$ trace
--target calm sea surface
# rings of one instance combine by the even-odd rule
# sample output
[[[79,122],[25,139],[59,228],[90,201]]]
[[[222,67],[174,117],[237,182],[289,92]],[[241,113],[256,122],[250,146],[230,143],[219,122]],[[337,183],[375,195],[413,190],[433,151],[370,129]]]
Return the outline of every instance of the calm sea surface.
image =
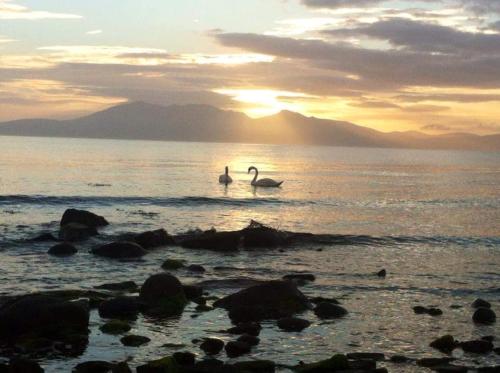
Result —
[[[470,304],[477,296],[491,301],[496,312],[500,315],[500,153],[222,144],[0,137],[0,294],[19,294],[32,291],[65,288],[89,288],[105,282],[132,280],[141,283],[150,275],[160,271],[160,264],[167,258],[184,259],[191,264],[202,264],[208,271],[201,276],[182,271],[175,273],[184,283],[245,278],[275,279],[289,273],[305,271],[315,273],[317,280],[301,289],[308,295],[338,297],[350,312],[349,317],[333,322],[319,321],[312,312],[303,314],[313,325],[301,333],[282,333],[272,322],[265,324],[259,346],[242,359],[267,358],[286,364],[322,359],[336,352],[369,351],[418,357],[442,355],[428,347],[429,341],[448,333],[463,341],[493,334],[500,340],[500,324],[479,327],[472,324]],[[171,233],[180,233],[193,228],[226,230],[243,228],[253,219],[277,228],[297,231],[354,236],[351,243],[343,245],[308,245],[280,251],[243,252],[229,255],[174,247],[153,252],[140,261],[124,263],[100,259],[86,252],[96,241],[81,244],[77,256],[64,259],[49,257],[46,252],[50,244],[23,241],[44,231],[56,231],[63,211],[70,207],[90,210],[106,217],[112,224],[101,232],[100,240],[111,239],[119,234],[163,227]],[[82,360],[120,361],[131,357],[131,366],[170,354],[175,351],[161,346],[167,343],[185,344],[184,350],[200,352],[190,341],[194,338],[215,336],[228,340],[228,336],[216,332],[229,326],[225,312],[217,309],[193,319],[194,306],[189,305],[181,318],[160,325],[140,318],[134,325],[133,333],[150,336],[153,342],[140,348],[123,347],[118,338],[101,334],[97,327],[103,323],[96,313],[92,313],[92,334],[88,351],[80,358],[41,362],[48,372],[65,372]],[[285,181],[281,189],[264,190],[251,188],[247,168],[253,165],[260,169],[260,176]],[[500,364],[499,355],[469,356],[456,351],[457,356],[463,363]],[[440,317],[415,315],[411,308],[417,304],[439,306],[445,314]],[[228,166],[235,183],[226,188],[218,184],[218,175]],[[211,293],[222,297],[239,289],[226,284],[212,286]],[[395,368],[388,365],[391,371],[418,372],[418,368],[410,365]],[[383,268],[387,269],[388,277],[383,281],[372,274]],[[369,236],[367,240],[356,240],[360,236]],[[450,305],[463,305],[457,310]]]

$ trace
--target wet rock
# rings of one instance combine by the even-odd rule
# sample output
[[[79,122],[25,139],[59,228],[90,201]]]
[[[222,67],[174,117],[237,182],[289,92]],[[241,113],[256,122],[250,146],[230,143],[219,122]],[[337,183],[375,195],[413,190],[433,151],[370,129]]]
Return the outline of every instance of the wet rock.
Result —
[[[224,347],[224,342],[221,340],[217,338],[206,338],[199,347],[208,355],[214,355],[219,353]]]
[[[500,371],[500,365],[496,365],[498,366],[482,367],[478,368],[477,371],[479,373],[499,373]]]
[[[385,269],[380,270],[377,274],[377,276],[381,278],[385,278],[387,274],[387,273]]]
[[[484,354],[493,351],[493,345],[490,341],[480,340],[471,340],[473,341],[468,341],[460,343],[460,347],[466,352],[474,353],[479,354]]]
[[[246,343],[251,346],[255,346],[259,344],[260,342],[260,338],[257,337],[252,335],[246,334],[244,334],[237,338],[237,341]]]
[[[496,319],[496,315],[494,311],[488,308],[478,308],[473,315],[473,320],[475,323],[482,324],[490,324],[495,323]]]
[[[269,281],[258,285],[245,289],[214,302],[214,307],[221,307],[229,310],[229,317],[236,322],[256,321],[264,319],[274,319],[291,316],[296,313],[308,309],[309,303],[305,295],[301,293],[293,283],[288,281]]]
[[[443,365],[432,367],[431,369],[436,372],[441,373],[464,373],[469,371],[468,367],[452,365],[450,364],[446,364],[448,365]]]
[[[76,223],[68,223],[68,224],[61,226],[59,232],[59,239],[61,240],[70,242],[81,241],[88,239],[90,237],[98,235],[98,233],[95,227],[90,227],[82,224]]]
[[[112,373],[132,373],[132,371],[128,365],[127,362],[120,362],[122,363],[115,364],[112,369]]]
[[[421,306],[414,306],[413,309],[414,313],[417,314],[426,314],[428,311],[429,310],[425,307]]]
[[[429,308],[427,313],[432,316],[439,316],[443,314],[442,310],[438,308]]]
[[[287,244],[286,234],[275,229],[266,226],[258,222],[252,220],[249,226],[241,231],[245,248],[273,248]]]
[[[44,371],[36,361],[31,360],[23,358],[16,358],[10,360],[9,365],[9,373],[43,373]]]
[[[113,364],[110,363],[105,361],[87,361],[89,362],[84,362],[79,364],[74,368],[74,372],[77,373],[106,373],[111,372],[112,368],[113,368]]]
[[[225,349],[227,356],[231,358],[238,357],[245,354],[250,352],[251,351],[251,347],[252,346],[247,343],[239,341],[230,341],[225,345]]]
[[[445,335],[437,339],[430,343],[430,347],[434,348],[444,353],[451,353],[458,345],[458,341],[455,340],[453,336],[449,335]]]
[[[81,210],[71,209],[67,209],[64,213],[60,222],[60,226],[62,226],[73,223],[76,223],[84,225],[95,228],[109,225],[108,221],[103,217],[87,211]]]
[[[236,251],[238,248],[241,239],[240,232],[223,232],[207,231],[195,237],[188,238],[182,241],[181,244],[182,247],[196,249],[203,249],[219,251],[225,252],[230,251]]]
[[[91,253],[103,257],[117,259],[121,259],[138,258],[143,256],[147,254],[147,251],[137,244],[132,242],[123,241],[121,242],[115,242],[103,245],[95,248],[91,250]]]
[[[71,244],[69,243],[61,243],[51,247],[48,251],[49,256],[50,255],[59,256],[70,256],[76,254],[78,250]]]
[[[360,352],[355,352],[357,353],[349,353],[345,356],[350,360],[368,360],[381,361],[385,360],[385,355],[382,353],[361,352]]]
[[[338,305],[332,303],[324,302],[323,303],[319,303],[314,310],[314,312],[319,318],[324,319],[339,318],[344,316],[348,313],[346,309]]]
[[[371,372],[376,369],[377,362],[375,360],[369,359],[361,359],[357,360],[349,360],[349,370],[364,371],[362,372],[369,371]]]
[[[140,303],[137,297],[131,297],[122,296],[110,299],[103,302],[99,305],[98,310],[100,317],[105,318],[117,319],[134,320],[136,319],[140,309]]]
[[[123,281],[125,282],[112,283],[108,283],[96,286],[94,287],[97,289],[116,291],[131,292],[136,292],[138,288],[137,284],[133,281]]]
[[[150,342],[152,340],[149,338],[144,336],[134,335],[126,335],[120,339],[121,343],[126,346],[133,347],[137,347],[141,346]]]
[[[178,315],[182,313],[187,303],[187,299],[185,295],[183,287],[179,280],[175,276],[165,273],[151,275],[141,287],[139,295],[141,300],[147,305],[147,313],[157,316],[164,317]]]
[[[495,336],[489,335],[491,336],[485,336],[481,337],[481,339],[487,341],[491,342],[495,341]]]
[[[199,299],[203,296],[203,288],[199,286],[195,285],[182,285],[185,295],[188,300],[194,300],[192,301]]]
[[[161,267],[166,270],[176,270],[184,267],[185,266],[184,261],[175,259],[168,259],[164,261]]]
[[[203,360],[196,363],[194,368],[193,373],[225,373],[227,372],[223,369],[225,368],[224,363],[225,362],[215,359],[206,359],[208,360]],[[234,373],[230,371],[226,373]]]
[[[181,367],[179,363],[175,360],[173,356],[169,356],[164,358],[152,361],[145,364],[137,367],[137,373],[176,373],[180,372]]]
[[[125,333],[131,330],[131,326],[125,321],[121,320],[111,320],[103,325],[99,328],[103,333],[108,334],[116,335]]]
[[[274,373],[276,369],[276,365],[273,361],[265,360],[253,360],[255,361],[250,361],[238,362],[231,365],[232,369],[233,367],[236,372],[261,373]]]
[[[428,308],[421,306],[414,306],[413,309],[415,314],[427,314],[433,316],[439,316],[443,314],[442,310],[441,309],[432,307],[433,308]]]
[[[314,363],[306,364],[300,364],[294,367],[293,370],[300,373],[316,373],[341,371],[349,369],[349,364],[348,360],[346,356],[341,354],[337,354],[331,358]]]
[[[311,282],[315,281],[316,277],[312,274],[306,273],[298,273],[296,274],[291,274],[283,276],[284,281],[285,280],[294,281],[298,283],[299,284],[304,284],[307,282]]]
[[[406,363],[411,361],[411,359],[405,356],[401,355],[395,355],[390,358],[390,361],[397,364],[401,364]]]
[[[289,332],[299,332],[309,327],[311,323],[307,320],[299,318],[291,317],[287,318],[283,318],[278,320],[277,323],[278,327],[282,330]]]
[[[148,250],[160,247],[162,246],[166,246],[175,244],[174,238],[167,233],[164,229],[157,229],[159,230],[149,231],[134,236],[133,241],[138,244],[145,249]]]
[[[190,352],[174,352],[173,357],[179,365],[183,366],[184,367],[188,366],[192,366],[195,364],[196,360],[196,355]]]
[[[36,242],[42,242],[55,241],[59,241],[59,239],[55,237],[52,233],[46,232],[44,233],[42,233],[35,237],[29,240],[29,241]]]
[[[423,358],[416,361],[417,365],[423,367],[431,368],[433,367],[447,365],[451,362],[455,360],[454,358]]]
[[[494,348],[493,351],[498,355],[500,355],[500,347],[496,347],[498,348]]]
[[[228,329],[227,332],[231,334],[246,334],[254,336],[258,336],[260,334],[261,328],[262,328],[260,324],[256,322],[248,322],[244,323],[239,323],[234,327]]]
[[[205,304],[199,304],[195,309],[195,311],[200,312],[208,312],[213,310],[214,308],[209,306]]]
[[[0,310],[0,341],[9,342],[15,342],[25,335],[29,334],[33,339],[37,336],[42,336],[57,341],[69,334],[81,333],[88,336],[89,315],[88,302],[68,302],[52,297],[40,295],[27,295],[6,304]]]
[[[204,267],[200,265],[198,265],[192,264],[187,267],[187,270],[192,272],[203,273],[206,271]]]
[[[487,301],[480,298],[478,298],[472,303],[472,307],[475,308],[491,308],[491,304]]]
[[[340,304],[341,303],[337,300],[333,298],[327,298],[319,296],[317,297],[311,298],[311,302],[315,304],[323,303],[323,302],[336,304]]]

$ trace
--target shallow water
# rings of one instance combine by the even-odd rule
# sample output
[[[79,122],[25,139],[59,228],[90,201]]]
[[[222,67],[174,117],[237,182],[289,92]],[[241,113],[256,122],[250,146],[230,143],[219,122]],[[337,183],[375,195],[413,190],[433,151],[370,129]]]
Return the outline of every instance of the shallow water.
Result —
[[[243,359],[268,358],[284,364],[323,359],[336,352],[369,351],[418,357],[443,355],[427,346],[436,337],[449,333],[462,340],[491,335],[500,338],[500,325],[479,327],[472,324],[470,304],[477,296],[491,301],[498,315],[500,307],[500,153],[220,144],[0,137],[0,294],[17,294],[38,290],[65,288],[90,288],[101,283],[133,279],[139,283],[160,270],[160,265],[165,258],[178,258],[207,267],[205,275],[194,275],[182,270],[175,273],[185,283],[233,278],[275,279],[289,273],[305,271],[314,273],[318,280],[301,288],[307,295],[337,297],[350,312],[346,318],[332,322],[319,321],[312,312],[303,314],[314,324],[301,333],[283,333],[270,321],[261,332],[261,344]],[[97,240],[79,245],[80,252],[70,259],[53,258],[45,255],[50,243],[28,243],[23,240],[44,231],[56,231],[61,214],[69,207],[88,209],[105,216],[111,223],[97,239],[106,241],[118,234],[163,227],[173,234],[193,228],[239,229],[252,219],[287,230],[354,236],[345,244],[311,244],[280,251],[259,251],[224,254],[176,248],[159,249],[139,261],[121,262],[100,259],[86,252]],[[161,346],[168,342],[185,344],[184,350],[199,352],[191,339],[214,335],[227,340],[229,336],[216,332],[229,326],[225,312],[216,310],[191,319],[195,307],[190,305],[179,320],[171,320],[162,325],[139,318],[132,332],[152,337],[152,343],[139,348],[124,348],[117,337],[103,335],[97,328],[103,321],[93,312],[91,342],[85,354],[77,359],[41,362],[48,372],[70,371],[77,362],[98,359],[115,361],[132,358],[131,365],[164,356],[175,351]],[[285,180],[283,187],[275,190],[253,190],[246,171],[251,164],[261,169],[261,176]],[[411,308],[417,304],[439,306],[445,313],[440,317],[415,315]],[[476,356],[458,356],[465,364],[477,360],[484,365],[500,364],[499,355]],[[217,179],[227,163],[235,182],[227,188],[218,184]],[[210,293],[221,297],[238,289],[214,287]],[[421,371],[412,365],[389,367],[391,371]],[[372,274],[383,268],[387,269],[388,277],[383,281]],[[453,304],[464,305],[459,309],[449,308]],[[221,266],[238,269],[215,270]]]

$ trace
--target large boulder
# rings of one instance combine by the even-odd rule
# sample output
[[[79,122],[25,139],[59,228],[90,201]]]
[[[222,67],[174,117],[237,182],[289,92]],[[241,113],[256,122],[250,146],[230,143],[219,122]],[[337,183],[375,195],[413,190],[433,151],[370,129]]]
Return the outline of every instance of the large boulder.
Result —
[[[229,310],[229,316],[233,321],[238,322],[256,321],[266,319],[277,319],[291,316],[296,313],[308,309],[310,305],[305,295],[300,292],[294,283],[287,281],[270,281],[250,287],[216,301],[214,307],[221,307]]]
[[[86,225],[79,223],[69,223],[60,227],[59,234],[59,239],[61,240],[70,242],[86,240],[90,237],[98,235],[98,233],[95,227],[90,227]]]
[[[124,242],[115,242],[103,245],[95,248],[90,252],[98,256],[107,257],[105,258],[123,259],[138,258],[143,256],[147,254],[147,251],[143,249],[140,245],[132,242],[122,241]]]
[[[60,222],[60,226],[66,225],[70,223],[76,223],[84,225],[88,227],[93,227],[95,228],[110,225],[104,217],[103,217],[87,211],[74,209],[67,209],[64,213],[62,218]]]
[[[139,296],[141,300],[147,307],[147,312],[159,316],[171,316],[181,314],[184,308],[187,303],[187,299],[181,282],[173,275],[166,273],[162,273],[153,275],[147,279],[141,287]]]
[[[232,232],[224,232],[206,231],[199,235],[198,235],[184,239],[181,243],[182,247],[194,249],[203,249],[219,251],[234,251],[238,249],[241,237],[240,231]]]
[[[89,314],[88,302],[69,302],[53,297],[41,295],[28,295],[23,297],[16,299],[4,305],[0,310],[0,340],[9,344],[13,343],[22,338],[28,336],[33,339],[41,337],[55,341],[65,340],[65,336],[79,334],[88,336]]]
[[[173,237],[168,234],[164,229],[157,229],[159,230],[149,231],[136,235],[132,240],[142,247],[147,250],[163,246],[171,245],[175,244]]]

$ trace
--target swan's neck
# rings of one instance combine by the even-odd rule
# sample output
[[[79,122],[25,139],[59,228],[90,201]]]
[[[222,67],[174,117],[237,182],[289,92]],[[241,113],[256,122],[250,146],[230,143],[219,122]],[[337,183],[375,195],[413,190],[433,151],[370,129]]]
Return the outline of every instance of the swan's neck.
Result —
[[[226,167],[225,170],[225,175],[228,176],[228,167]]]
[[[258,171],[255,167],[254,171],[255,169],[255,175],[252,181],[252,183],[255,183],[257,181],[258,177]]]

